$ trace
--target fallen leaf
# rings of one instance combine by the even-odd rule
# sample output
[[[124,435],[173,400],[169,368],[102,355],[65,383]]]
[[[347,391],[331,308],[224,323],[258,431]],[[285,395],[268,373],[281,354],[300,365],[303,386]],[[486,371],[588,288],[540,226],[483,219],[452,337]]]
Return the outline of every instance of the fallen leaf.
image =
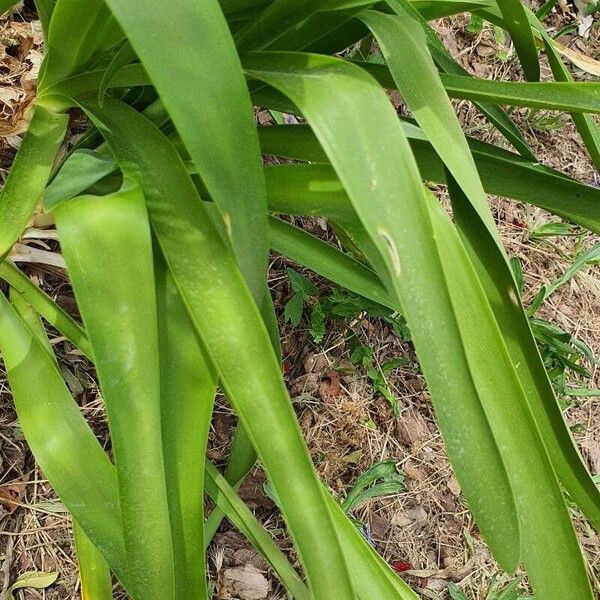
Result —
[[[48,587],[56,581],[59,573],[55,572],[48,573],[35,571],[28,571],[21,574],[15,582],[11,585],[7,591],[7,593],[12,600],[15,598],[13,592],[16,590],[26,588],[43,589]]]
[[[390,564],[393,570],[399,573],[401,573],[407,571],[412,570],[413,566],[410,563],[402,561],[397,561]]]
[[[327,398],[333,398],[342,395],[342,388],[340,382],[340,378],[338,373],[334,371],[328,371],[320,387],[320,392],[322,397]]]
[[[8,514],[12,514],[18,507],[26,488],[26,481],[16,481],[9,484],[3,485],[0,488],[0,505],[6,510]]]

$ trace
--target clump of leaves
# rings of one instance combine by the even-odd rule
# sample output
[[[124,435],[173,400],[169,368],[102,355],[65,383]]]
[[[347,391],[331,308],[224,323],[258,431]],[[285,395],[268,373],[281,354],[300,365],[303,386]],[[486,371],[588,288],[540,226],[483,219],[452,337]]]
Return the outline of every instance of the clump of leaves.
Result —
[[[542,286],[534,298],[527,311],[529,322],[549,377],[562,401],[564,407],[569,406],[564,397],[576,395],[594,395],[595,390],[584,388],[568,386],[569,371],[584,378],[590,378],[592,373],[580,362],[585,359],[594,365],[598,362],[589,346],[574,335],[562,329],[548,320],[535,315],[545,300],[560,287],[568,281],[578,272],[589,264],[596,264],[600,259],[600,243],[589,250],[580,254],[573,263],[560,278],[546,286]],[[511,262],[519,291],[522,295],[524,283],[522,267],[518,258],[512,257]],[[552,225],[561,225],[557,223]]]
[[[315,343],[319,343],[324,339],[327,329],[327,320],[337,320],[345,323],[349,323],[362,315],[371,318],[379,318],[390,324],[397,335],[405,341],[411,341],[411,335],[405,318],[392,310],[378,303],[345,289],[336,287],[331,288],[327,294],[320,294],[316,286],[307,278],[292,269],[286,269],[289,279],[293,294],[284,308],[284,316],[287,322],[294,326],[298,326],[302,320],[305,308],[308,304],[312,306],[309,319],[309,331]]]
[[[392,459],[389,459],[376,463],[367,469],[357,480],[349,491],[345,499],[341,505],[343,512],[348,513],[359,507],[365,502],[374,498],[396,494],[406,490],[405,477],[399,469],[396,461]]]

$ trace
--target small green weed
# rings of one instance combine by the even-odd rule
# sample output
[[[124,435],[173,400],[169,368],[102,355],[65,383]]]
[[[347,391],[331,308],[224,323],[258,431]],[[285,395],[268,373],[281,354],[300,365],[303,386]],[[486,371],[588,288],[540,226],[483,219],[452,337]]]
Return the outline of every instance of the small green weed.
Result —
[[[368,500],[375,498],[399,493],[406,490],[405,477],[398,468],[397,462],[391,458],[374,464],[365,471],[357,480],[348,493],[341,506],[346,514],[359,507]]]
[[[397,335],[405,341],[411,341],[410,331],[403,316],[384,306],[345,289],[334,287],[325,295],[319,293],[317,287],[308,279],[292,269],[286,269],[289,279],[293,294],[284,309],[284,316],[287,322],[294,326],[298,326],[302,320],[306,305],[312,306],[309,321],[309,332],[315,343],[321,343],[327,333],[327,320],[336,320],[348,323],[362,315],[372,318],[379,318],[390,324]]]
[[[348,339],[350,354],[350,360],[352,364],[364,367],[367,376],[375,392],[381,394],[389,403],[393,414],[396,418],[400,414],[398,401],[393,394],[390,388],[387,376],[391,371],[406,364],[406,360],[402,358],[398,357],[389,360],[379,365],[375,363],[373,348],[361,344],[355,334],[351,334]]]
[[[549,296],[568,281],[579,271],[589,264],[597,264],[600,259],[600,243],[589,250],[580,254],[561,277],[547,286],[542,286],[532,301],[527,311],[531,328],[550,379],[554,386],[564,409],[570,405],[569,398],[573,396],[596,395],[598,390],[579,387],[572,387],[567,385],[569,371],[584,378],[592,377],[590,371],[580,363],[586,358],[591,364],[598,364],[592,351],[587,344],[572,334],[565,331],[548,320],[535,316],[540,307]],[[522,296],[524,282],[522,267],[519,258],[513,257],[511,263],[519,291]]]

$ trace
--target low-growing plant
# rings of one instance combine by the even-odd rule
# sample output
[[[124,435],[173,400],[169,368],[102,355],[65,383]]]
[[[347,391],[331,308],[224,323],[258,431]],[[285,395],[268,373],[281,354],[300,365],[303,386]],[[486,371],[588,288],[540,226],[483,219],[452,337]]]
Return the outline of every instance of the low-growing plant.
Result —
[[[0,348],[21,427],[40,466],[74,519],[84,598],[109,599],[112,572],[133,600],[187,600],[208,597],[205,550],[223,515],[256,546],[292,597],[302,600],[413,599],[417,596],[368,544],[315,473],[282,377],[277,324],[265,273],[270,249],[347,289],[405,317],[454,470],[484,539],[501,567],[509,573],[524,565],[535,594],[544,600],[593,599],[585,563],[565,501],[563,489],[597,530],[600,525],[600,494],[570,436],[540,356],[484,192],[534,204],[598,234],[600,191],[541,165],[502,105],[569,112],[596,167],[600,164],[600,133],[590,113],[600,113],[600,83],[573,82],[554,41],[520,0],[178,0],[167,5],[156,0],[35,0],[45,35],[46,52],[30,123],[0,196],[0,275],[16,293],[0,297]],[[488,81],[470,77],[448,52],[427,22],[467,10],[509,33],[527,82]],[[6,258],[41,201],[54,218],[82,322],[75,322]],[[110,428],[110,456],[100,444],[68,391],[38,314],[88,357],[95,366]],[[297,571],[234,490],[259,458],[276,496],[300,562]],[[216,390],[225,394],[240,420],[224,474],[204,457]],[[470,100],[514,148],[515,153],[464,136],[450,99]],[[284,220],[282,214],[326,218],[347,250],[360,252],[359,260]],[[90,130],[61,152],[73,108],[86,113]],[[423,181],[448,185],[452,204],[452,218]],[[399,118],[385,90],[398,89],[415,120]],[[256,127],[253,107],[274,111],[283,125]],[[546,53],[555,81],[540,82],[539,48]],[[375,39],[383,61],[365,60]],[[204,520],[204,494],[217,506]],[[279,157],[284,164],[264,164],[261,154]],[[298,306],[311,293],[298,284]]]

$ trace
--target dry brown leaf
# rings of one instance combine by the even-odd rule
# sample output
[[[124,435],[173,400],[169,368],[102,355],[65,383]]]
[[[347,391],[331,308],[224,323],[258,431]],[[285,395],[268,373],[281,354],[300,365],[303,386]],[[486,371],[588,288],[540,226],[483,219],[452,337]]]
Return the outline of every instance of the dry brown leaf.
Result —
[[[22,480],[18,480],[11,483],[0,486],[0,504],[8,514],[12,514],[17,509],[21,502],[21,500],[26,489],[26,479]]]
[[[600,62],[578,51],[572,49],[554,40],[553,44],[558,53],[566,58],[579,68],[588,73],[597,77],[600,77]]]

